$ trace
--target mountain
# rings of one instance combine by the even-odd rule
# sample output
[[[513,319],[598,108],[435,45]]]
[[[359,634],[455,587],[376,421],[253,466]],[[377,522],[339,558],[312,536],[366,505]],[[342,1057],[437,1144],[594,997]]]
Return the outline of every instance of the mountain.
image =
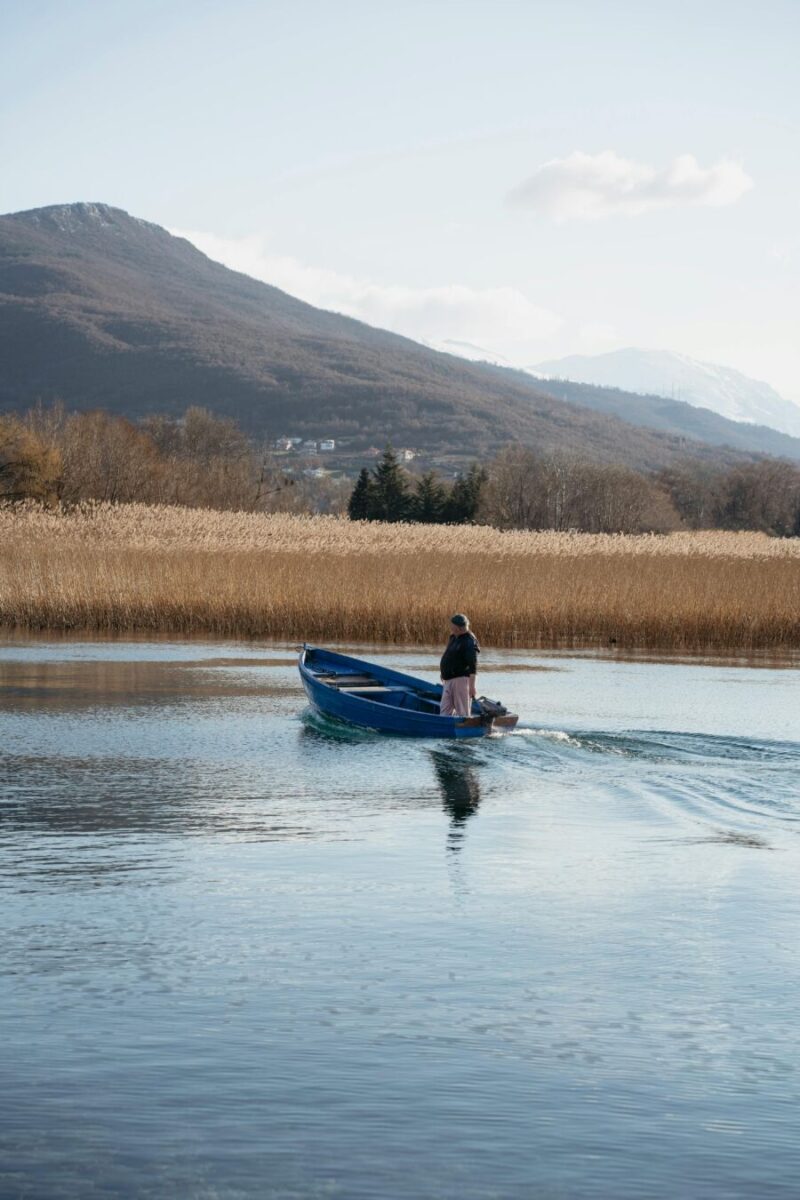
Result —
[[[670,352],[629,348],[595,356],[576,355],[537,364],[529,370],[538,378],[554,378],[609,387],[629,392],[668,398],[711,410],[730,420],[766,426],[800,438],[800,406],[785,399],[767,383],[755,380],[731,368],[705,362]]]
[[[800,461],[800,438],[791,437],[772,428],[732,421],[708,409],[695,407],[684,402],[653,395],[640,395],[610,387],[596,386],[559,379],[539,380],[539,385],[551,395],[567,403],[583,407],[677,437],[694,439],[720,447],[728,447],[744,454],[758,453]]]
[[[350,438],[355,448],[387,443],[478,457],[513,442],[589,455],[603,461],[623,461],[642,468],[658,467],[689,455],[730,461],[763,449],[754,430],[752,443],[738,451],[718,449],[740,426],[730,423],[707,444],[680,430],[663,431],[639,426],[635,403],[626,421],[585,404],[556,396],[523,372],[462,360],[332,312],[319,310],[276,289],[213,262],[184,239],[108,205],[83,203],[55,206],[0,217],[0,410],[18,410],[59,396],[70,409],[102,408],[136,419],[154,411],[178,415],[194,403],[233,417],[252,435]],[[775,453],[800,454],[800,443],[787,438]]]

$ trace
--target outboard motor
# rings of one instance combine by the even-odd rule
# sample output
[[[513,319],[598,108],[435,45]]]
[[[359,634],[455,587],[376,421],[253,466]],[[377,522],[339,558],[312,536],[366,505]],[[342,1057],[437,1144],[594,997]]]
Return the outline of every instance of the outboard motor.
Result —
[[[478,702],[481,712],[481,724],[491,727],[496,717],[503,716],[508,712],[507,708],[497,701],[493,701],[483,696],[478,698]]]

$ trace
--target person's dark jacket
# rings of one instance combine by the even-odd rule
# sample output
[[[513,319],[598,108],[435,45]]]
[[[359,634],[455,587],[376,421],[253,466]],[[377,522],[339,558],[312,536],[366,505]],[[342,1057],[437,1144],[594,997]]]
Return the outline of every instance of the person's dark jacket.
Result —
[[[452,679],[473,675],[477,673],[477,658],[480,648],[476,638],[471,632],[466,631],[461,635],[452,634],[440,662],[440,670],[441,678],[446,681]]]

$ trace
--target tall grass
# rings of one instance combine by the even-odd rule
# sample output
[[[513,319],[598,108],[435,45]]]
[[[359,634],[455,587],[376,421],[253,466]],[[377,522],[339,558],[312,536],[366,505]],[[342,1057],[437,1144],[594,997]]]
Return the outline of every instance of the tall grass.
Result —
[[[362,524],[337,518],[225,513],[164,507],[90,505],[65,513],[20,505],[0,508],[0,625],[28,629],[203,634],[307,640],[424,643],[440,641],[452,611],[465,610],[483,641],[499,646],[617,645],[622,648],[739,651],[800,649],[800,540],[771,539],[763,535],[714,532],[640,536],[499,532],[488,528]]]

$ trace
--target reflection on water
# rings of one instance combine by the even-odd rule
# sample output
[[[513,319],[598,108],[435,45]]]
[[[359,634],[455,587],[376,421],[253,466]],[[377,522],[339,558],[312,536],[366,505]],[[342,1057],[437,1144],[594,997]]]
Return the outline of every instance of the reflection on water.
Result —
[[[266,662],[248,663],[243,659],[200,660],[180,665],[180,686],[176,686],[176,665],[168,661],[132,661],[4,662],[0,674],[0,696],[6,705],[13,704],[17,711],[41,712],[49,707],[56,709],[106,708],[118,705],[129,707],[162,706],[166,701],[174,705],[218,697],[260,697],[289,690],[300,693],[298,682],[274,671],[265,678]],[[288,665],[286,660],[279,660],[281,666]]]
[[[449,848],[454,852],[460,849],[467,820],[477,812],[481,797],[478,775],[469,758],[471,747],[458,747],[455,753],[439,750],[432,750],[431,755],[445,810],[450,814],[451,824],[448,841]]]
[[[468,744],[388,739],[310,714],[287,649],[183,643],[16,644],[0,649],[0,887],[4,918],[0,1019],[5,1035],[0,1108],[0,1197],[146,1196],[486,1200],[543,1196],[671,1200],[675,1197],[794,1200],[800,1160],[795,1129],[800,1087],[799,954],[796,893],[800,862],[800,716],[796,671],[513,655],[499,656],[484,685],[523,714],[515,733]],[[385,655],[388,665],[436,670],[416,652]]]

